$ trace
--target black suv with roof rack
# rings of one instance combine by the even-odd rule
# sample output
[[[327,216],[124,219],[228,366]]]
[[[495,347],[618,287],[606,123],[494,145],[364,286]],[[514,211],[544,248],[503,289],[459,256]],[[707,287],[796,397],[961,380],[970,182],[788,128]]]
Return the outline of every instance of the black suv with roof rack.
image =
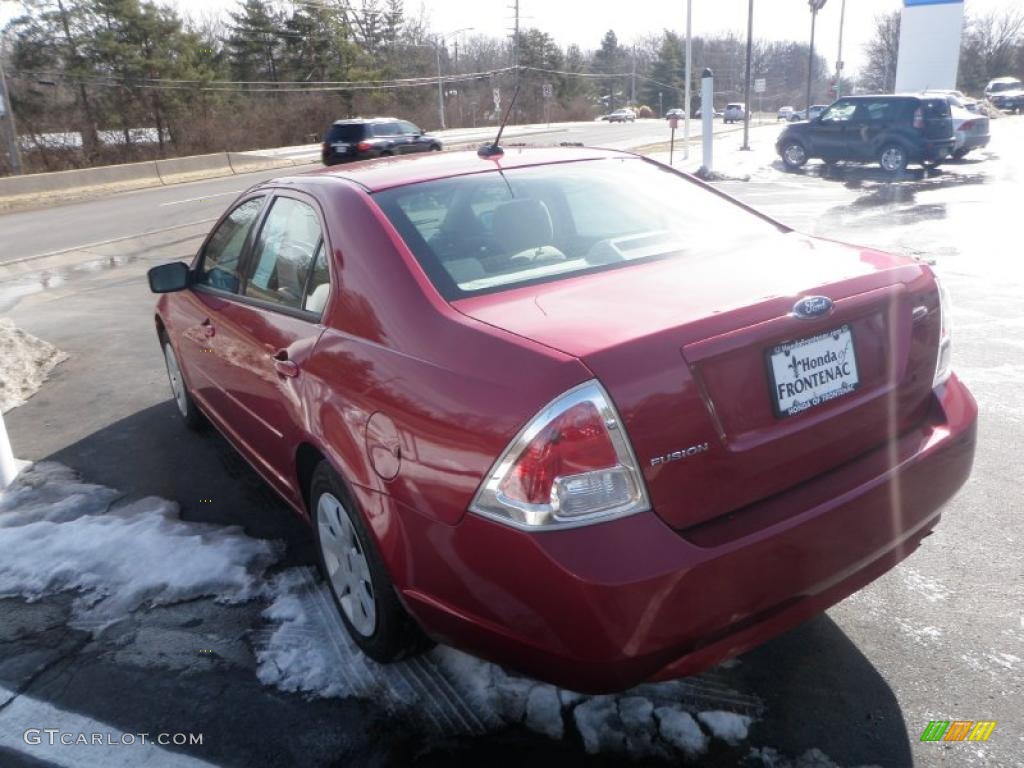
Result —
[[[379,117],[366,119],[349,119],[336,121],[327,130],[322,146],[322,161],[328,166],[348,161],[429,151],[440,151],[442,147],[441,140],[426,134],[413,123],[395,118]]]
[[[801,167],[811,158],[821,158],[827,165],[840,161],[877,162],[887,173],[901,173],[911,162],[934,167],[952,154],[956,141],[949,103],[944,97],[901,95],[849,96],[836,101],[811,121],[789,125],[780,135],[776,143],[776,149],[786,167],[792,170]]]

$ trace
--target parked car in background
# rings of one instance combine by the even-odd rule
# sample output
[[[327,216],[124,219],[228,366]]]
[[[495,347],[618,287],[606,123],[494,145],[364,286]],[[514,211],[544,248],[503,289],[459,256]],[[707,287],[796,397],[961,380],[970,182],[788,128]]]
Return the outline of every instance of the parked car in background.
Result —
[[[322,146],[322,162],[328,166],[348,161],[441,150],[442,146],[440,139],[425,134],[413,123],[389,117],[361,118],[335,121],[327,130]]]
[[[985,90],[985,94],[992,106],[1000,110],[1020,113],[1024,112],[1024,84],[1019,79],[1012,77],[1001,77],[990,81]]]
[[[612,111],[607,117],[608,123],[614,123],[619,122],[623,123],[630,122],[634,122],[636,118],[636,113],[631,109],[625,108]]]
[[[978,113],[980,110],[980,104],[978,100],[967,96],[960,91],[954,90],[946,90],[928,89],[921,92],[922,95],[929,96],[935,95],[946,97],[951,106],[957,106],[972,112]]]
[[[746,106],[742,103],[730,103],[726,105],[723,115],[723,121],[726,123],[732,123],[742,121],[746,119]]]
[[[962,95],[955,91],[924,91],[923,96],[938,96],[945,99],[950,106],[951,114],[956,140],[952,156],[957,159],[965,157],[970,151],[987,146],[990,140],[990,121],[988,117],[971,110],[965,107]]]
[[[776,149],[787,168],[794,169],[801,167],[811,158],[819,158],[830,164],[839,161],[877,162],[889,173],[900,173],[912,162],[933,166],[952,155],[956,143],[950,106],[946,98],[938,97],[877,95],[845,97],[833,103],[816,119],[787,126],[776,141]]]
[[[676,118],[681,120],[685,118],[685,110],[678,108],[674,108],[669,110],[664,114],[666,119]]]
[[[810,118],[807,117],[808,111],[807,109],[793,112],[789,118],[790,122],[796,122],[810,119],[813,120],[819,116],[829,105],[816,104],[809,107]]]
[[[789,121],[791,118],[795,110],[793,106],[783,106],[778,111],[777,120],[784,120]]]
[[[483,156],[466,151],[354,164],[340,170],[284,176],[252,187],[230,205],[192,260],[154,267],[148,279],[160,296],[152,319],[177,409],[188,426],[211,422],[310,528],[312,550],[346,631],[366,656],[384,663],[424,650],[428,636],[576,692],[618,692],[646,680],[690,676],[776,637],[862,588],[910,555],[939,522],[942,507],[969,477],[975,449],[977,406],[951,368],[949,300],[929,266],[915,259],[801,234],[665,165],[620,151],[537,148]],[[190,450],[183,438],[163,450]]]

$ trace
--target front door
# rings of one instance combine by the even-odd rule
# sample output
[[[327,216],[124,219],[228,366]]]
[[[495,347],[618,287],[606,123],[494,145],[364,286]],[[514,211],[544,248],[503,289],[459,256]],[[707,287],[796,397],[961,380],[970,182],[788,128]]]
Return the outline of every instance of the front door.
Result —
[[[208,414],[221,423],[232,419],[232,407],[219,383],[220,375],[218,356],[221,340],[217,337],[220,312],[240,294],[242,262],[256,222],[266,200],[264,195],[257,195],[241,202],[223,218],[205,242],[194,269],[192,290],[182,294],[183,300],[170,305],[180,316],[170,318],[175,327],[180,329],[178,356],[193,394]]]
[[[319,322],[330,287],[328,262],[329,246],[325,241],[317,203],[295,192],[280,192],[272,200],[245,263],[240,298],[221,309],[218,332],[218,359],[224,368],[223,387],[239,413],[232,426],[233,436],[243,449],[286,496],[294,498],[292,471],[295,452],[305,433],[303,365],[310,356],[323,329]]]
[[[831,160],[848,159],[846,155],[846,130],[856,110],[856,102],[849,100],[841,100],[836,102],[823,112],[819,118],[811,124],[811,128],[813,136],[813,153],[823,158]]]

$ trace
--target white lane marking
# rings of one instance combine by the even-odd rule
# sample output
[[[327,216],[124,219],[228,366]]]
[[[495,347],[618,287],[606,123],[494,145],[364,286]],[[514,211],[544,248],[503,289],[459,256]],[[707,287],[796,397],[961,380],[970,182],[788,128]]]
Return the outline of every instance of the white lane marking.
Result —
[[[180,200],[166,202],[158,204],[158,207],[168,206],[188,203],[202,201],[217,197],[231,195],[239,195],[244,190],[237,190],[218,193],[208,194],[203,196]]]
[[[24,695],[20,696],[0,685],[0,702],[16,697],[0,714],[0,746],[36,759],[67,768],[131,768],[151,766],[155,768],[216,768],[216,764],[204,761],[181,752],[163,748],[155,743],[157,733],[151,732],[143,745],[136,734],[134,744],[120,744],[116,741],[126,733],[139,734],[140,730],[126,732],[116,727],[73,712],[60,709],[46,702]],[[102,734],[104,744],[60,744],[60,734],[86,734],[88,739],[91,734]],[[40,744],[27,744],[23,737],[28,729],[40,729]],[[59,733],[54,735],[54,744],[50,746],[49,737],[42,729],[59,729]],[[106,746],[108,733],[114,744]]]

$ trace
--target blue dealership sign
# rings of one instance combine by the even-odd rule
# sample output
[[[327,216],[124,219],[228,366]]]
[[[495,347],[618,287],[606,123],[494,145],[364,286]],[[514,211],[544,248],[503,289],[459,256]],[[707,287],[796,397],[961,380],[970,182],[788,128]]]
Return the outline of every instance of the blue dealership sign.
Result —
[[[962,4],[964,0],[904,0],[904,6],[908,7],[913,6],[933,5],[952,4],[957,3]]]

